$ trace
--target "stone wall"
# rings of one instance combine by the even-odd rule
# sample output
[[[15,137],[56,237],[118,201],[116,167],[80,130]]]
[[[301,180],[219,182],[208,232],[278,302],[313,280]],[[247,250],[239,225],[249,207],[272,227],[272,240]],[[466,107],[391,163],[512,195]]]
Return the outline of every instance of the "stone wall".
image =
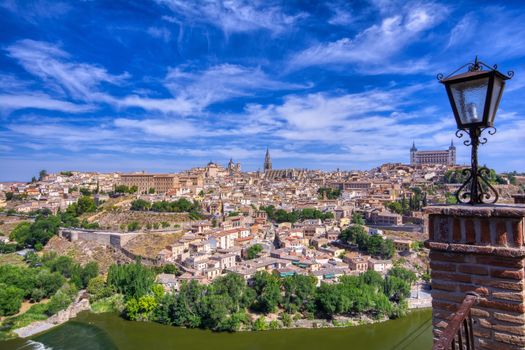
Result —
[[[525,206],[502,206],[440,206],[427,208],[429,240],[425,244],[430,250],[430,261],[432,284],[434,337],[437,339],[463,300],[467,292],[476,292],[480,297],[479,303],[472,308],[475,343],[477,349],[525,349],[525,291],[524,276],[525,250],[523,245]]]

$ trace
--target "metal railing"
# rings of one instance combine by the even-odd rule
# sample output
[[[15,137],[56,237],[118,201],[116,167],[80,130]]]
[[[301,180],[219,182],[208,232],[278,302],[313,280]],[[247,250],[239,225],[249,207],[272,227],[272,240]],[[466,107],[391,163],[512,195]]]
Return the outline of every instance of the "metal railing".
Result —
[[[478,302],[479,298],[478,294],[471,292],[466,295],[458,310],[451,319],[438,340],[434,343],[433,350],[475,350],[474,342],[472,318],[470,313],[472,306]]]

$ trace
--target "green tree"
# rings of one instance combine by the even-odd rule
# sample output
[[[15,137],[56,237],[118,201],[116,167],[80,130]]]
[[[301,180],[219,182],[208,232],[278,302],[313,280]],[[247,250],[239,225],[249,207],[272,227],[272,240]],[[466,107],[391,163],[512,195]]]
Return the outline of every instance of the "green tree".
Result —
[[[282,302],[283,306],[288,312],[303,311],[313,312],[315,308],[316,278],[312,276],[296,275],[283,278],[282,283],[284,294]]]
[[[118,292],[122,294],[127,298],[139,298],[149,292],[155,280],[155,275],[153,271],[138,262],[132,264],[118,265],[113,265],[109,267],[107,281],[108,285],[114,288]]]
[[[392,202],[390,202],[386,205],[389,210],[393,212],[398,214],[402,214],[404,211],[404,209],[401,203],[396,201]]]
[[[141,199],[136,199],[138,200],[134,200],[131,204],[131,210],[136,211],[146,211],[150,209],[151,207],[151,203],[145,200]]]
[[[87,290],[90,295],[90,301],[93,302],[101,299],[106,298],[114,294],[114,289],[110,286],[107,285],[105,281],[103,276],[97,276],[90,279],[88,283]]]
[[[8,285],[4,283],[0,283],[0,316],[7,316],[12,315],[18,312],[21,306],[23,300],[24,294],[23,290],[14,286]]]
[[[356,212],[352,213],[352,223],[353,223],[357,225],[365,225],[365,222],[362,215],[360,213]]]
[[[281,300],[280,282],[278,277],[265,271],[260,271],[255,274],[253,281],[253,287],[256,293],[256,297],[254,305],[255,309],[264,313],[270,313],[275,311]]]
[[[263,248],[261,244],[255,244],[248,248],[247,253],[247,259],[251,260],[256,258],[263,250]]]

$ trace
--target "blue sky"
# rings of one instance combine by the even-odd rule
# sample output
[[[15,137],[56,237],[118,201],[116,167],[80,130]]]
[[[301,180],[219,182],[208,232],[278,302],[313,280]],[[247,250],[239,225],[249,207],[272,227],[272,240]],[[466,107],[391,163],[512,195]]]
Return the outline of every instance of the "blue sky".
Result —
[[[447,148],[456,129],[445,92],[434,76],[438,73],[448,73],[477,56],[486,63],[499,65],[501,71],[516,70],[516,76],[508,82],[496,121],[498,131],[480,151],[481,161],[500,171],[515,170],[525,171],[525,60],[525,5],[521,2],[456,1],[444,2],[370,0],[366,1],[188,1],[182,0],[92,1],[1,1],[0,11],[0,180],[27,180],[39,170],[151,171],[168,172],[203,165],[211,160],[225,164],[231,157],[247,170],[261,169],[266,147],[270,150],[275,168],[302,167],[313,169],[367,169],[386,162],[408,162],[408,151],[414,139],[419,149]],[[455,138],[460,163],[469,162],[469,149]]]

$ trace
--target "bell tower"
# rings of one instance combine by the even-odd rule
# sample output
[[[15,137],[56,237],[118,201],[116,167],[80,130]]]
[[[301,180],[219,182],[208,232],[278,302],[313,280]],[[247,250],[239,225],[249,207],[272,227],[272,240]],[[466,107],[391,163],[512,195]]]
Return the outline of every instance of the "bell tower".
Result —
[[[265,172],[267,171],[272,170],[272,163],[269,151],[269,149],[267,148],[264,162],[264,166],[263,168]]]

